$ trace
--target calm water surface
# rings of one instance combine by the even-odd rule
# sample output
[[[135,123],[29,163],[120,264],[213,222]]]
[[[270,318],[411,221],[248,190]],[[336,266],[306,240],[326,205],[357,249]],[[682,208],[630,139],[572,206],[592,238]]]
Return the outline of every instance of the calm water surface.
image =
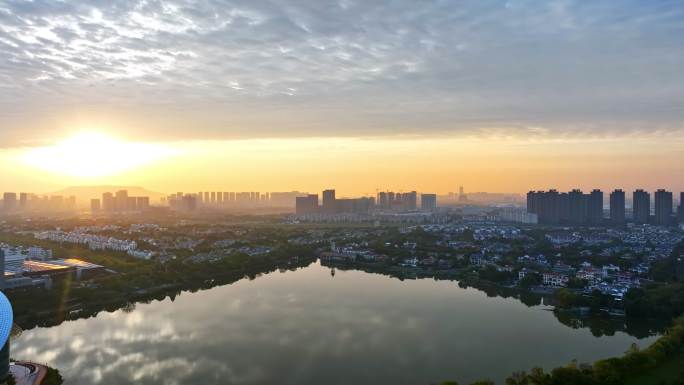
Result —
[[[584,362],[622,354],[634,341],[643,347],[654,341],[653,337],[640,340],[620,332],[610,337],[594,337],[588,329],[572,329],[558,322],[546,306],[528,307],[515,299],[489,298],[480,290],[459,288],[456,282],[426,279],[403,281],[380,275],[356,271],[339,271],[332,277],[329,268],[314,264],[298,271],[278,272],[197,293],[184,293],[174,299],[136,305],[134,310],[100,314],[95,318],[66,322],[57,327],[39,328],[24,332],[13,344],[12,357],[48,363],[60,369],[68,384],[298,384],[373,384],[424,385],[450,379],[463,383],[488,378],[500,382],[512,372],[537,366],[548,368],[563,365],[576,358]]]

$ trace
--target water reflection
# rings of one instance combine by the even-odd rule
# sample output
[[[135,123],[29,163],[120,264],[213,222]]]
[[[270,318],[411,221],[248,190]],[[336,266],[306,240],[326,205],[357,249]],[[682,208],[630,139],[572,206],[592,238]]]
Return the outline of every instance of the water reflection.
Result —
[[[59,368],[70,384],[313,384],[426,384],[451,379],[467,382],[485,377],[500,381],[511,372],[539,365],[549,368],[577,359],[588,361],[620,354],[636,341],[642,346],[654,341],[654,336],[639,340],[615,328],[603,327],[599,334],[574,321],[570,315],[558,315],[532,297],[506,298],[493,292],[460,287],[453,281],[427,279],[402,281],[383,275],[337,269],[333,277],[329,268],[315,264],[304,269],[267,274],[255,279],[144,304],[133,305],[112,313],[100,313],[94,318],[63,322],[60,326],[28,330],[14,343],[13,356],[30,358]]]

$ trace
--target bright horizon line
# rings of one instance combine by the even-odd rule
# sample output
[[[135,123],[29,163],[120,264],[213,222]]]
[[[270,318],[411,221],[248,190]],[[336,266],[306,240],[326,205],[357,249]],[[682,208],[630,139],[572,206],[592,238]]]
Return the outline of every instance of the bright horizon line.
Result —
[[[321,192],[323,186],[333,186],[344,195],[374,195],[374,190],[418,191],[442,194],[457,191],[459,186],[474,186],[473,191],[498,193],[523,194],[531,190],[570,190],[574,188],[611,190],[615,188],[656,190],[663,187],[674,190],[683,189],[680,164],[681,141],[656,138],[635,142],[629,139],[566,139],[518,140],[507,138],[497,140],[417,137],[406,139],[337,138],[222,140],[200,140],[188,142],[138,142],[111,135],[106,131],[91,130],[72,133],[49,145],[11,151],[0,151],[0,159],[13,166],[0,169],[0,180],[18,190],[51,192],[67,186],[94,186],[103,185],[148,186],[157,191],[184,191],[191,185],[193,191],[215,190],[232,191],[284,191],[277,186],[293,186],[285,191]]]

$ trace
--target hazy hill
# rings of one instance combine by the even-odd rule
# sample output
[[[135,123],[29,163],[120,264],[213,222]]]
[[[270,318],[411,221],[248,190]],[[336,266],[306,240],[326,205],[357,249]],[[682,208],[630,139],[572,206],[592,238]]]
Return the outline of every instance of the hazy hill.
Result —
[[[136,186],[73,186],[51,193],[51,195],[74,196],[80,204],[84,204],[94,198],[101,198],[103,193],[110,192],[114,193],[120,190],[127,190],[130,197],[131,196],[149,196],[152,203],[157,202],[167,194],[165,194],[149,190]]]

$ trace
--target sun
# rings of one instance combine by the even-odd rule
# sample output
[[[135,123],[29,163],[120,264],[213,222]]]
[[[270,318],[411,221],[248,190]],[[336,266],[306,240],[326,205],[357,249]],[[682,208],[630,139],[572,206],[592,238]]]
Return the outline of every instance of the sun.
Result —
[[[109,135],[99,132],[80,132],[50,146],[40,147],[28,150],[23,155],[24,162],[34,167],[56,174],[81,178],[93,178],[104,177],[122,173],[157,161],[172,154],[173,150],[163,145],[122,141]]]

